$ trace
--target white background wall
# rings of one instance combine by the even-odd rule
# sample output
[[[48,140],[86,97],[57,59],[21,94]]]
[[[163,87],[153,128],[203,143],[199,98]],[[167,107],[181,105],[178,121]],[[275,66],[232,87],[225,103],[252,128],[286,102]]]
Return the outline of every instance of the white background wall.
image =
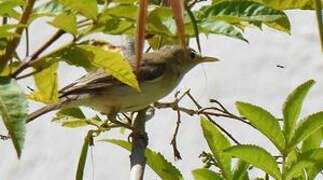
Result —
[[[233,105],[236,100],[245,101],[262,106],[276,116],[281,118],[281,106],[287,95],[298,85],[309,79],[313,79],[317,82],[310,91],[303,106],[302,116],[318,111],[323,110],[323,59],[320,50],[320,46],[315,18],[313,11],[288,11],[292,29],[291,36],[281,32],[264,27],[263,31],[252,29],[247,29],[244,34],[245,38],[249,40],[250,44],[222,36],[211,36],[202,38],[202,47],[204,55],[220,57],[221,62],[199,66],[194,69],[187,75],[178,88],[190,88],[193,95],[198,98],[200,103],[207,106],[209,98],[215,98],[223,103],[233,112],[237,112]],[[81,147],[88,128],[69,129],[49,122],[54,113],[49,113],[27,126],[26,141],[21,160],[17,160],[14,149],[10,141],[0,141],[0,180],[34,180],[38,179],[55,180],[59,179],[66,180],[74,179],[76,168]],[[174,162],[170,142],[176,122],[176,113],[170,110],[158,110],[154,118],[146,124],[149,137],[149,147],[164,154],[166,158],[179,168],[186,179],[193,179],[190,170],[203,166],[198,157],[202,150],[209,151],[202,136],[198,117],[190,117],[183,114],[178,140],[178,147],[184,160]],[[91,179],[94,173],[94,180],[113,179],[128,179],[129,169],[129,153],[114,145],[97,141],[92,151],[94,165],[91,161],[91,151],[88,157],[86,166],[85,179]],[[214,119],[226,128],[241,142],[257,144],[268,148],[273,152],[277,152],[271,143],[251,128],[232,120],[220,118]],[[43,43],[54,30],[48,25],[39,27],[35,22],[31,29],[31,47],[33,51]],[[71,82],[85,72],[79,69],[68,67],[62,63],[60,67],[59,78],[61,87]],[[129,131],[122,135],[117,131],[111,131],[98,138],[119,138],[126,139]],[[160,179],[148,166],[146,170],[145,179]],[[31,111],[42,106],[33,102],[30,106]],[[186,99],[181,105],[189,107],[194,107]],[[113,37],[106,39],[120,44],[119,39]],[[26,86],[31,80],[22,81],[22,86]],[[252,177],[264,174],[257,172],[253,172]],[[0,133],[5,134],[4,127],[0,126]],[[173,96],[168,96],[162,101],[171,100]],[[283,69],[276,67],[277,64],[285,66]],[[71,37],[67,36],[65,40]]]

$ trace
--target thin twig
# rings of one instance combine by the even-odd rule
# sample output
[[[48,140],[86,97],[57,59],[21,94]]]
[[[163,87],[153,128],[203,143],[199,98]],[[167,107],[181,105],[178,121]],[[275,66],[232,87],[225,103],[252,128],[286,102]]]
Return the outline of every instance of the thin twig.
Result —
[[[14,33],[20,35],[13,38],[9,41],[4,54],[0,58],[0,72],[2,72],[5,66],[12,56],[21,39],[21,35],[23,31],[24,27],[17,27]],[[32,11],[33,5],[34,7],[35,0],[27,0],[19,21],[19,24],[27,24],[27,22]]]
[[[58,30],[50,39],[31,55],[31,57],[25,60],[24,61],[23,63],[19,65],[15,71],[9,76],[14,77],[15,77],[22,71],[31,65],[38,57],[41,53],[45,50],[54,42],[62,36],[65,32],[62,30]]]
[[[182,158],[179,151],[177,147],[177,143],[176,140],[179,129],[180,123],[181,123],[180,112],[181,111],[177,110],[177,118],[176,127],[174,132],[173,137],[170,144],[172,145],[173,149],[174,159],[177,160],[181,160]]]

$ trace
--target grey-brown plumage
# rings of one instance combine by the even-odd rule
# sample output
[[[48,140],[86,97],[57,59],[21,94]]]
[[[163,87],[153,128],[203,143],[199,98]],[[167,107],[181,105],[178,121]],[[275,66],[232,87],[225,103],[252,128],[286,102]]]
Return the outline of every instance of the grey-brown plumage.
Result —
[[[30,114],[27,121],[29,122],[41,115],[55,109],[82,105],[90,107],[106,114],[120,112],[137,111],[144,108],[150,104],[165,96],[175,88],[185,74],[196,65],[202,62],[211,61],[217,61],[217,59],[208,57],[202,57],[193,50],[189,48],[183,49],[179,46],[170,46],[155,52],[144,54],[140,65],[140,70],[137,78],[142,92],[139,92],[133,88],[124,84],[100,68],[83,76],[74,82],[68,85],[60,90],[61,95],[59,98],[59,102],[50,104]],[[134,70],[135,62],[135,57],[131,57],[127,59]]]

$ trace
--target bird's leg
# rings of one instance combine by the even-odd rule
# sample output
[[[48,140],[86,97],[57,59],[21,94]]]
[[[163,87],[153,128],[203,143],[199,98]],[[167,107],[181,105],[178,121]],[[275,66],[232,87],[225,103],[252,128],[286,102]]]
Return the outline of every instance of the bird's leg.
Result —
[[[117,125],[119,125],[126,128],[131,129],[133,128],[129,125],[121,122],[116,119],[116,117],[117,113],[113,111],[107,114],[109,120],[113,123]]]

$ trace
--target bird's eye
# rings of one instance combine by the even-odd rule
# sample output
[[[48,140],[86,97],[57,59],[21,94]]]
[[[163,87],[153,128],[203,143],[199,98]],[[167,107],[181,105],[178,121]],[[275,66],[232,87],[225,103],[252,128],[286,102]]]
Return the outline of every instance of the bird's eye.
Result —
[[[192,51],[190,54],[191,59],[195,59],[196,57],[196,52]]]

